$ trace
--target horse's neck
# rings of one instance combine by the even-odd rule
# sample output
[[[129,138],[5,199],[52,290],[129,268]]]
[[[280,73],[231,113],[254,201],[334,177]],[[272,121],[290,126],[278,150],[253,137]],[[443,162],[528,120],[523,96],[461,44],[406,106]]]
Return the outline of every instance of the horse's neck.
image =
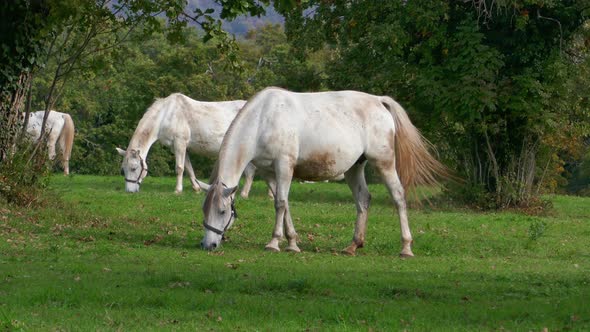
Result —
[[[136,129],[128,147],[128,149],[135,149],[140,151],[140,155],[145,159],[151,147],[158,139],[158,135],[160,128],[160,121],[155,121],[156,123],[149,121],[143,121],[148,119],[142,119]]]
[[[233,122],[224,139],[224,144],[219,154],[218,169],[218,174],[217,178],[223,182],[226,186],[231,187],[238,185],[241,176],[248,163],[250,163],[255,157],[258,127],[258,122],[255,115],[252,111],[251,114],[240,114],[237,116],[249,117],[249,119],[242,119],[242,121]]]

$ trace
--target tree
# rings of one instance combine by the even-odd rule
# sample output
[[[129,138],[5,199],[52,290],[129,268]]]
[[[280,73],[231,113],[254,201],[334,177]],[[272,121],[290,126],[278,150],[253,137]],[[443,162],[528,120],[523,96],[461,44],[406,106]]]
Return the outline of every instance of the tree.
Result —
[[[587,62],[573,59],[568,53],[577,37],[588,40],[584,35],[586,1],[425,1],[399,1],[386,2],[329,1],[309,1],[313,15],[301,16],[302,10],[287,15],[287,33],[301,51],[330,45],[334,59],[328,66],[327,83],[331,89],[354,89],[395,96],[409,110],[413,119],[437,145],[449,164],[468,180],[466,197],[481,197],[477,203],[490,202],[493,207],[521,206],[536,201],[540,182],[548,178],[545,173],[558,167],[545,167],[551,160],[547,138],[567,130],[571,140],[579,141],[590,132],[576,124],[576,120],[589,118],[586,108],[588,89],[581,83],[588,80],[580,74],[586,72]],[[586,46],[578,48],[578,56],[586,60],[588,50]]]
[[[166,16],[168,36],[171,40],[181,38],[182,29],[190,23],[203,27],[205,40],[216,40],[218,46],[232,65],[237,66],[235,55],[236,43],[221,27],[221,21],[212,17],[214,10],[200,8],[188,9],[186,0],[124,0],[120,1],[104,0],[87,1],[83,0],[64,1],[54,0],[15,0],[1,3],[2,16],[2,56],[0,113],[0,160],[1,166],[9,165],[14,155],[20,124],[19,118],[24,104],[24,97],[30,88],[31,76],[37,69],[49,63],[53,65],[53,78],[45,97],[45,109],[49,110],[55,103],[68,79],[76,70],[86,70],[90,73],[98,69],[104,56],[116,51],[134,29],[141,25],[145,34],[149,34],[162,27],[157,17]],[[230,19],[242,14],[259,15],[264,12],[264,5],[269,5],[270,1],[241,0],[239,1],[215,1],[222,6],[220,17]],[[291,0],[275,1],[278,6],[288,6]],[[5,186],[13,188],[14,184]],[[4,197],[6,192],[0,191]]]
[[[146,36],[139,27],[129,35],[128,41],[117,48],[117,52],[109,57],[104,57],[99,70],[74,72],[68,81],[56,105],[57,109],[69,113],[77,124],[77,134],[71,162],[72,169],[81,174],[119,174],[120,157],[114,151],[114,146],[125,147],[143,113],[155,99],[165,97],[174,92],[180,92],[198,100],[208,101],[217,100],[246,99],[262,88],[272,85],[293,89],[312,89],[317,79],[305,81],[299,78],[305,75],[312,76],[315,65],[300,62],[293,57],[282,28],[276,24],[250,31],[246,40],[237,40],[239,48],[237,58],[240,62],[241,70],[234,70],[224,59],[225,54],[212,43],[204,43],[198,30],[191,27],[183,28],[181,40],[174,42],[168,40],[163,31],[157,31]],[[147,156],[151,175],[174,175],[174,164],[170,152],[156,144]],[[36,107],[44,107],[44,99],[52,81],[55,64],[48,64],[48,70],[39,72],[35,79],[32,103]],[[191,156],[198,176],[207,176],[213,164],[211,159],[200,156]]]
[[[21,1],[1,2],[0,9],[2,16],[0,20],[1,32],[0,42],[2,46],[0,53],[1,72],[0,79],[0,162],[5,162],[13,151],[18,135],[19,114],[12,110],[19,110],[24,104],[24,100],[27,89],[30,85],[31,73],[39,61],[36,55],[40,52],[42,32],[45,26],[44,19],[47,15],[47,8],[43,1]]]

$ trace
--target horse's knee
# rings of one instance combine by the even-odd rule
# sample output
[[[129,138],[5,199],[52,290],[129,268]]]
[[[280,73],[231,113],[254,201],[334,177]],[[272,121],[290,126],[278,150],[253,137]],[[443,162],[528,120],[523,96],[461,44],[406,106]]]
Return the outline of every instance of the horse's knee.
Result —
[[[277,209],[286,207],[286,202],[285,200],[281,200],[277,199],[276,201],[275,199],[275,208]]]

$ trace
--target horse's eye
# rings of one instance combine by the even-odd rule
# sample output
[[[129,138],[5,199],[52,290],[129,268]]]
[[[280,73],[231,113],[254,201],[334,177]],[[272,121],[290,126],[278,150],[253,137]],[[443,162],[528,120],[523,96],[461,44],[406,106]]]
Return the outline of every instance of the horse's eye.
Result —
[[[223,215],[227,212],[224,210],[220,210],[220,214]]]

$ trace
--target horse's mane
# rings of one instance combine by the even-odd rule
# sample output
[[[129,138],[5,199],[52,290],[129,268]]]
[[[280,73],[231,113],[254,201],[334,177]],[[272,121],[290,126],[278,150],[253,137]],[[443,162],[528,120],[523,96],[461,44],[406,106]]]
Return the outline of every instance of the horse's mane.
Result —
[[[209,183],[212,184],[217,180],[219,171],[219,159],[217,159],[214,164],[211,174],[210,173]]]
[[[203,208],[205,211],[209,211],[212,205],[212,203],[215,197],[221,197],[222,195],[223,186],[216,180],[212,181],[214,182],[210,182],[210,186],[204,201],[203,204]]]
[[[235,124],[242,122],[239,120],[245,116],[253,109],[257,107],[258,103],[259,96],[263,94],[268,92],[268,90],[276,90],[289,91],[283,88],[275,87],[268,87],[258,92],[252,97],[247,101],[237,114],[233,121],[231,123],[225,135],[227,137],[231,136],[237,125]],[[219,157],[226,153],[227,145],[222,143],[219,153]],[[226,140],[224,137],[224,143]]]
[[[165,109],[165,103],[168,102],[171,96],[177,96],[174,94],[170,96],[165,98],[155,98],[155,101],[149,106],[140,120],[136,128],[129,144],[129,148],[136,148],[138,145],[141,146],[147,141],[150,134],[155,129],[154,127],[157,123],[158,116]]]
[[[162,104],[169,98],[167,97],[165,98],[155,98],[154,102],[149,106],[144,114],[144,116],[149,115],[147,114],[151,115],[153,113],[158,112],[162,110],[161,104]]]

